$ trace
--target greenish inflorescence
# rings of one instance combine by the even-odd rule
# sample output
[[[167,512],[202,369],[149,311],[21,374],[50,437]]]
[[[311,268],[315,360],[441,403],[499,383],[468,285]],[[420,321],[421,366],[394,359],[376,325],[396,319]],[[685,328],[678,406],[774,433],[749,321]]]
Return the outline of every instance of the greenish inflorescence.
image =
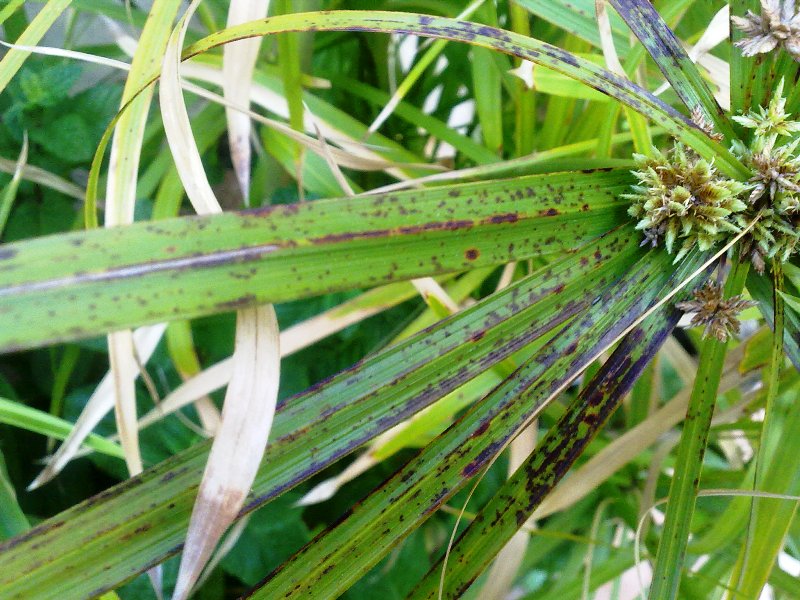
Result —
[[[673,253],[680,240],[680,247],[677,251],[676,262],[693,247],[697,246],[702,250],[710,249],[723,235],[738,233],[742,229],[731,216],[746,210],[747,204],[738,197],[748,188],[747,184],[727,178],[718,172],[711,162],[707,161],[685,146],[677,144],[665,154],[653,148],[653,156],[634,155],[639,168],[633,172],[640,182],[633,187],[633,193],[625,195],[632,203],[628,213],[638,221],[636,227],[644,232],[645,241],[657,246],[663,243],[669,253]]]
[[[782,95],[783,83],[781,81],[767,107],[733,118],[744,127],[753,130],[753,137],[749,146],[739,141],[733,143],[732,150],[754,173],[749,182],[751,191],[747,201],[750,216],[761,215],[744,241],[743,251],[749,254],[754,265],[761,273],[764,269],[765,259],[777,257],[784,262],[796,251],[800,237],[798,230],[800,223],[800,157],[796,156],[800,138],[791,139],[794,134],[800,132],[800,122],[792,120],[785,110],[785,100]],[[790,138],[786,143],[778,143],[783,138]]]
[[[637,220],[636,228],[644,232],[645,242],[655,246],[662,245],[679,260],[693,247],[706,250],[753,225],[742,239],[742,250],[759,272],[763,272],[767,259],[787,260],[800,247],[800,158],[798,154],[800,122],[791,119],[785,108],[782,81],[775,91],[768,106],[733,118],[742,126],[752,130],[752,140],[747,144],[738,140],[732,144],[731,150],[752,172],[752,177],[746,182],[729,179],[715,169],[712,163],[679,143],[666,153],[654,149],[652,156],[634,155],[639,169],[633,171],[639,182],[626,197],[632,201],[628,213]]]

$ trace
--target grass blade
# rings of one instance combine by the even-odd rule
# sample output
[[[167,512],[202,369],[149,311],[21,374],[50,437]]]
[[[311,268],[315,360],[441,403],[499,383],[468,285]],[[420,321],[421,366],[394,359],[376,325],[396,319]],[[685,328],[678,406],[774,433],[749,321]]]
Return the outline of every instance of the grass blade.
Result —
[[[696,66],[689,57],[678,40],[649,0],[610,0],[613,5],[645,47],[664,75],[690,112],[699,109],[714,126],[718,132],[732,140],[734,134],[731,124],[724,112],[719,106]]]
[[[573,174],[556,174],[427,190],[269,207],[240,213],[172,219],[117,228],[67,234],[6,245],[0,253],[0,351],[103,333],[111,330],[178,317],[187,318],[267,302],[278,302],[328,292],[497,264],[544,253],[568,251],[626,221],[624,200],[618,198],[632,180],[627,170]]]
[[[622,276],[643,253],[638,247],[638,235],[627,229],[590,244],[572,256],[567,257],[413,337],[366,360],[323,384],[281,404],[277,411],[271,440],[244,513],[254,510],[404,420],[553,329],[590,305],[598,288]],[[57,593],[91,597],[113,587],[179,551],[210,443],[204,442],[125,483],[40,525],[27,535],[0,546],[0,587],[23,597],[42,592],[46,585],[57,585]]]
[[[436,598],[443,577],[443,598],[460,598],[490,560],[530,517],[544,498],[559,482],[617,408],[645,366],[656,353],[677,322],[679,314],[669,307],[650,317],[625,337],[613,354],[560,419],[551,429],[533,453],[482,509],[452,547],[445,572],[441,560],[433,566],[411,595],[412,598]]]
[[[49,0],[30,23],[23,33],[16,41],[16,45],[27,46],[35,46],[58,18],[71,3],[71,0]],[[20,68],[31,52],[23,50],[9,49],[0,62],[0,92],[2,92]]]
[[[393,33],[408,33],[443,39],[456,40],[495,50],[546,66],[608,94],[659,124],[707,158],[715,158],[717,166],[729,176],[749,177],[747,169],[722,145],[712,140],[688,119],[638,86],[613,74],[589,61],[546,43],[516,33],[464,21],[418,14],[371,11],[332,11],[326,12],[285,15],[226,29],[212,34],[187,48],[183,58],[189,58],[234,40],[288,31],[301,31],[310,29],[334,31],[363,31]]]
[[[242,310],[237,315],[236,349],[233,358],[234,369],[226,395],[221,424],[214,440],[192,514],[173,599],[186,598],[218,542],[243,505],[260,463],[272,424],[278,389],[280,362],[277,354],[278,342],[277,320],[272,305]]]
[[[28,155],[28,141],[27,134],[25,134],[21,151],[14,168],[11,181],[7,185],[0,198],[0,239],[2,239],[3,233],[14,202],[16,198],[18,188],[26,166]]]
[[[233,102],[240,102],[244,98],[249,100],[253,73],[260,46],[261,39],[249,39],[224,46],[223,53],[224,98]],[[226,117],[228,124],[228,135],[231,158],[245,204],[249,205],[251,147],[250,142],[251,121],[248,116],[230,108],[226,108]],[[268,12],[270,0],[232,0],[228,10],[227,26],[234,26],[249,21],[264,18]]]
[[[241,508],[252,484],[266,446],[276,406],[280,369],[280,355],[277,318],[272,304],[238,311],[232,373],[223,408],[221,424],[217,430],[192,513],[173,598],[179,600],[187,598],[217,544]],[[180,53],[189,22],[201,0],[196,0],[188,8],[170,37],[163,60],[160,98],[165,132],[180,177],[189,199],[200,214],[219,213],[222,209],[209,184],[192,131],[182,94],[180,72]]]
[[[527,361],[510,377],[479,402],[392,478],[360,504],[338,525],[322,534],[290,559],[251,594],[253,598],[298,597],[311,593],[320,598],[335,597],[361,576],[394,546],[489,464],[520,428],[525,425],[586,366],[622,332],[650,307],[670,277],[663,270],[665,255],[650,254],[630,271],[601,291],[599,303],[561,330],[545,348]],[[673,284],[692,271],[694,260],[688,260],[678,268]],[[644,289],[631,285],[642,280],[649,282]]]

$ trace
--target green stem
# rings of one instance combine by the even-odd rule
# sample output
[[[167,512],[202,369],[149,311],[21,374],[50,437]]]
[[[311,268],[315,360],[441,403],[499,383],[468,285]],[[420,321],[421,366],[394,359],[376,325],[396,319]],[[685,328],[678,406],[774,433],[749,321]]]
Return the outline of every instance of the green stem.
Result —
[[[703,342],[700,354],[698,369],[675,462],[675,471],[670,487],[664,528],[658,549],[653,579],[649,595],[649,600],[663,600],[676,598],[681,571],[683,567],[703,459],[708,440],[708,435],[727,347],[727,342],[721,342],[709,335]],[[725,285],[724,294],[726,298],[739,294],[743,290],[749,266],[748,262],[735,260]]]
[[[771,429],[770,425],[776,420],[776,398],[778,393],[780,372],[784,356],[784,303],[781,293],[784,289],[782,264],[777,258],[772,261],[774,318],[772,347],[766,384],[765,415],[762,425],[757,455],[755,461],[753,489],[757,490],[764,487],[765,455],[768,453],[769,436]],[[752,558],[750,551],[751,543],[756,533],[756,498],[751,498],[746,538],[730,580],[737,583],[736,589],[745,589],[752,586],[745,584]]]
[[[288,104],[289,112],[289,122],[292,128],[298,131],[304,131],[304,115],[302,79],[300,64],[300,38],[298,33],[284,33],[278,37],[278,51],[285,96]],[[302,176],[302,166],[304,150],[302,146],[292,141],[289,146],[292,146],[299,194],[303,195]],[[290,14],[294,12],[294,0],[279,0],[276,8],[278,14]]]
[[[517,105],[515,129],[515,148],[517,156],[525,156],[533,152],[535,145],[536,113],[536,95],[534,89],[528,89],[524,82],[519,81],[517,87]],[[512,30],[527,36],[531,35],[529,12],[516,2],[510,2],[509,7],[509,12]],[[522,61],[517,60],[517,65]]]

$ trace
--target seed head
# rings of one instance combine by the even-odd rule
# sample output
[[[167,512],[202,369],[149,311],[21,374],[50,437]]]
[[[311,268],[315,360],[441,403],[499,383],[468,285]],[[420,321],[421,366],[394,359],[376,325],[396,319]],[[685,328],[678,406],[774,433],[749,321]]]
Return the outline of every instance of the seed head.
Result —
[[[682,258],[692,247],[697,246],[702,250],[710,249],[722,234],[737,233],[741,230],[731,215],[745,210],[748,206],[737,197],[747,189],[747,185],[727,178],[717,172],[713,165],[680,144],[676,144],[666,155],[653,148],[653,156],[634,155],[639,168],[633,172],[640,182],[632,188],[634,193],[624,196],[632,201],[628,213],[638,220],[636,228],[643,231],[645,239],[643,243],[655,246],[663,243],[669,253],[673,253],[678,238],[683,240],[675,260]]]
[[[794,0],[761,0],[762,9],[760,16],[748,10],[745,17],[731,16],[734,25],[746,35],[734,44],[741,49],[743,56],[753,56],[757,54],[770,52],[778,47],[782,47],[796,60],[800,60],[800,13],[796,12]]]
[[[755,130],[750,146],[738,141],[733,143],[732,150],[752,172],[747,213],[735,216],[736,223],[742,228],[758,214],[758,220],[743,241],[742,252],[749,255],[754,266],[761,274],[764,270],[766,259],[778,256],[784,262],[797,250],[800,239],[798,227],[800,223],[800,158],[797,154],[800,138],[780,143],[779,138],[793,135],[800,131],[800,122],[791,119],[785,108],[785,100],[782,95],[783,85],[782,80],[774,92],[767,108],[761,108],[733,118],[743,126]]]
[[[675,306],[687,313],[694,313],[691,323],[692,326],[705,326],[704,337],[711,335],[723,342],[740,331],[740,323],[737,316],[743,310],[757,304],[738,295],[724,300],[722,293],[721,285],[709,281],[702,287],[694,291],[692,300],[678,303]]]
[[[775,146],[778,136],[790,136],[800,131],[800,122],[790,118],[791,114],[786,112],[785,108],[786,100],[783,96],[784,81],[781,80],[774,92],[767,108],[759,107],[757,111],[750,111],[743,115],[732,118],[746,128],[754,129],[754,145],[752,149],[755,152],[769,151]]]
[[[782,261],[788,260],[798,249],[800,242],[800,235],[799,231],[800,219],[797,215],[780,215],[774,210],[765,208],[760,211],[760,215],[754,226],[742,240],[741,255],[750,257],[752,264],[758,272],[763,274],[767,259],[777,257]],[[741,220],[741,226],[746,225],[744,216]]]
[[[690,117],[693,123],[706,133],[712,140],[719,142],[723,140],[724,136],[714,130],[714,125],[707,119],[703,110],[699,107],[695,107],[691,112]]]

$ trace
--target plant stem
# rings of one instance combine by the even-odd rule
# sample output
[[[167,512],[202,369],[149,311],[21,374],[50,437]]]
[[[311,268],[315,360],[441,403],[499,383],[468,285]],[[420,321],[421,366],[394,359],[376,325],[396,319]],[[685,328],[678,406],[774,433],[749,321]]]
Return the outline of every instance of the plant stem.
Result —
[[[701,349],[698,368],[675,464],[675,471],[670,487],[665,523],[658,549],[652,584],[649,595],[650,600],[663,600],[676,598],[686,550],[708,435],[727,347],[727,342],[721,342],[709,335],[704,341]],[[743,290],[750,263],[734,260],[731,271],[726,281],[724,292],[726,298],[739,294]]]
[[[773,303],[774,311],[773,336],[768,373],[765,382],[766,388],[765,411],[757,454],[755,458],[753,489],[758,490],[781,492],[785,490],[769,486],[767,479],[768,464],[764,462],[768,455],[772,455],[776,450],[774,445],[770,449],[770,434],[775,435],[774,422],[780,424],[781,414],[776,414],[777,406],[776,399],[778,395],[781,366],[784,360],[784,302],[781,293],[784,287],[782,263],[774,258],[771,267],[773,279]],[[779,510],[787,508],[774,501],[757,503],[757,498],[751,498],[746,537],[731,577],[731,582],[735,582],[735,590],[756,593],[762,588],[771,569],[760,568],[767,553],[750,554],[753,544],[768,537],[766,532],[761,531],[761,540],[757,540],[759,516],[756,512],[763,511],[765,506],[770,506],[773,510],[769,511],[774,518]],[[773,561],[765,561],[771,566]],[[786,535],[784,530],[781,539]]]

